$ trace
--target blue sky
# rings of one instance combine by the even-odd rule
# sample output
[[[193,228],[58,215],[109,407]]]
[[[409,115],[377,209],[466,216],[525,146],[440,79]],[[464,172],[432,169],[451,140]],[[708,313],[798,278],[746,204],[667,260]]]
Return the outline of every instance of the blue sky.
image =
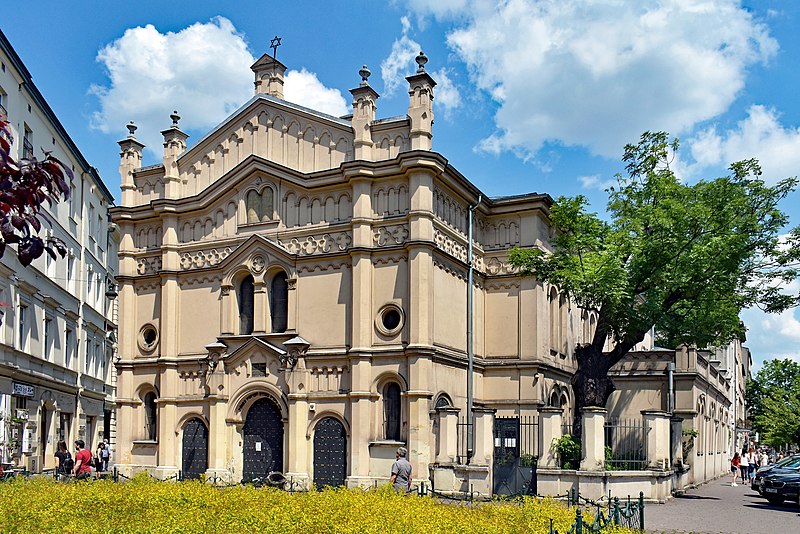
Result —
[[[675,167],[686,180],[722,175],[729,162],[748,157],[761,158],[768,182],[800,174],[800,104],[797,99],[800,7],[795,1],[667,0],[656,2],[506,0],[501,2],[455,0],[329,1],[141,2],[136,3],[36,1],[3,13],[0,26],[31,72],[35,82],[88,160],[97,167],[112,192],[119,193],[117,140],[125,136],[124,124],[133,119],[141,127],[136,135],[155,151],[145,153],[145,164],[160,161],[159,131],[170,124],[168,113],[177,108],[191,144],[253,94],[250,62],[268,50],[269,40],[277,34],[283,38],[277,56],[289,69],[286,98],[337,115],[349,108],[348,89],[357,86],[362,63],[371,68],[370,84],[379,92],[378,117],[405,114],[407,106],[404,77],[414,69],[413,58],[421,47],[430,59],[426,69],[438,80],[433,146],[489,196],[538,191],[555,196],[585,194],[599,211],[606,204],[603,189],[621,168],[622,146],[646,130],[666,130],[682,139],[682,151]],[[794,310],[774,317],[747,310],[748,343],[757,362],[786,355],[800,360],[800,315]],[[796,192],[782,207],[800,224],[800,198]]]

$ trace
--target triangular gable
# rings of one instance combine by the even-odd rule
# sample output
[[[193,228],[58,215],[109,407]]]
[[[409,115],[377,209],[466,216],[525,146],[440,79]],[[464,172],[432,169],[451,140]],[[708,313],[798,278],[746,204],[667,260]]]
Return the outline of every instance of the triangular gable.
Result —
[[[228,256],[217,265],[217,269],[224,271],[236,266],[242,264],[248,259],[260,253],[267,256],[278,260],[278,264],[286,270],[292,272],[295,268],[297,255],[291,253],[273,241],[261,235],[255,234],[247,239]],[[264,267],[268,268],[271,261]]]
[[[265,352],[279,361],[286,356],[287,351],[265,340],[255,337],[249,337],[243,344],[235,348],[224,357],[225,365],[233,368],[243,361],[247,359],[257,352]],[[228,343],[232,343],[229,339]]]

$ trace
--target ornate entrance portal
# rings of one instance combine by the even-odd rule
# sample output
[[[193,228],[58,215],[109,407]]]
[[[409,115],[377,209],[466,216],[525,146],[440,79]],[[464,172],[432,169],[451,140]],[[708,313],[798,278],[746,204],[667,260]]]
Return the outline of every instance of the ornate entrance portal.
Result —
[[[261,398],[254,403],[248,411],[244,428],[243,457],[243,481],[248,482],[258,479],[263,479],[271,472],[275,471],[279,472],[283,470],[283,428],[280,410],[270,398]]]
[[[182,448],[182,474],[185,479],[199,479],[201,474],[206,472],[208,465],[208,430],[202,421],[198,418],[193,418],[186,423],[183,431]]]
[[[344,485],[347,471],[347,439],[344,427],[340,421],[332,417],[324,417],[316,426],[314,436],[314,484],[320,489],[326,486],[336,487]]]

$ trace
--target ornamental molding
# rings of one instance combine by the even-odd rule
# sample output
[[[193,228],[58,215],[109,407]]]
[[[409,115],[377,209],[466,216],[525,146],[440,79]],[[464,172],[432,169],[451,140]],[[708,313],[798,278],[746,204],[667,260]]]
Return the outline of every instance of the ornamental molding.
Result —
[[[373,238],[375,246],[380,247],[402,245],[408,238],[410,234],[409,229],[407,224],[399,224],[397,225],[388,225],[375,228]]]
[[[140,275],[156,274],[161,270],[162,260],[160,255],[156,256],[141,257],[137,259],[137,273]]]
[[[346,260],[310,263],[298,267],[298,273],[308,273],[320,271],[347,269],[351,268],[350,258]]]
[[[349,249],[352,243],[352,237],[350,232],[333,232],[331,233],[326,233],[321,236],[311,236],[295,238],[285,242],[279,240],[278,244],[290,253],[300,256],[310,256],[323,254],[343,252]]]
[[[182,253],[180,257],[181,270],[192,270],[215,266],[220,263],[232,253],[233,249],[228,246]]]

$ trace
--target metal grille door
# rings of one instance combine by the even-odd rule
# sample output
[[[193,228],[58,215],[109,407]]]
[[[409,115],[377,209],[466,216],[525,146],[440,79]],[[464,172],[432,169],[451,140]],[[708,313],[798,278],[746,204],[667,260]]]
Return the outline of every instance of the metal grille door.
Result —
[[[319,488],[326,486],[336,487],[344,485],[347,469],[347,440],[345,430],[341,422],[332,417],[326,417],[319,421],[315,428],[314,441],[314,483]]]
[[[514,495],[518,492],[516,481],[516,469],[519,464],[519,432],[520,428],[517,416],[508,418],[495,418],[494,425],[494,454],[493,493],[497,495]]]
[[[185,479],[199,479],[200,475],[206,472],[208,465],[208,430],[201,420],[197,418],[193,418],[186,423],[183,433],[182,446],[182,474]]]
[[[244,428],[243,461],[243,480],[247,482],[266,477],[270,472],[283,470],[282,464],[283,456],[283,426],[279,409],[271,399],[263,398],[256,401],[248,411]]]

